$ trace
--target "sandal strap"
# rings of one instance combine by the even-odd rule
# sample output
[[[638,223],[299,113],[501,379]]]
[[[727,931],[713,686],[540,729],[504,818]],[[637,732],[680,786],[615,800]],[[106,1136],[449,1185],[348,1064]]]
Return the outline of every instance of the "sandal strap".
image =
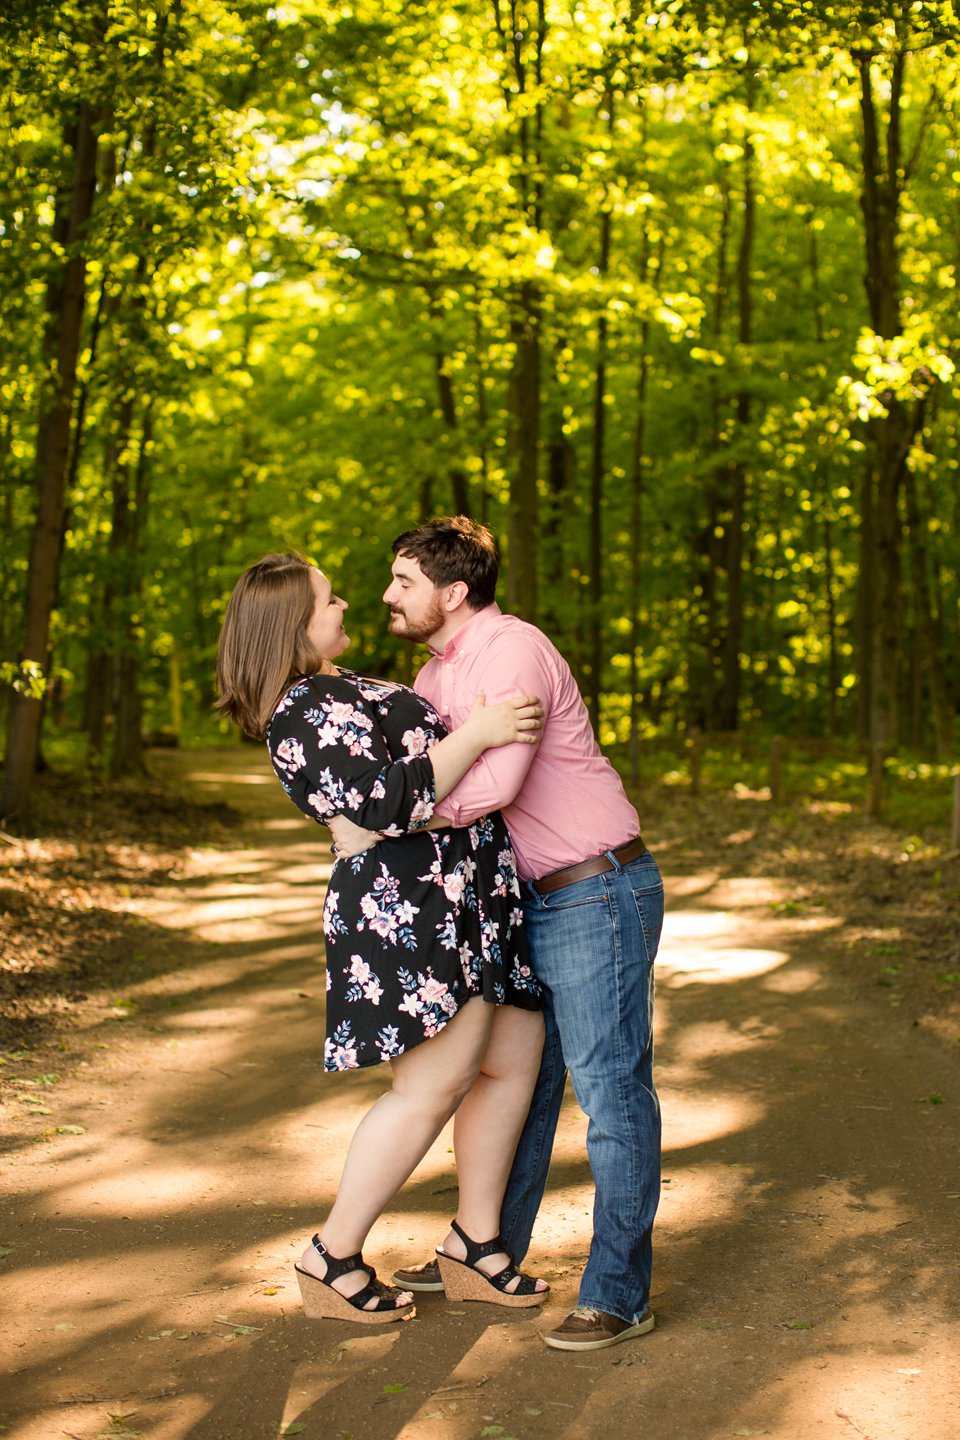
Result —
[[[526,1275],[516,1269],[511,1265],[509,1265],[493,1276],[489,1276],[484,1272],[478,1272],[485,1276],[497,1290],[506,1293],[525,1296],[537,1293],[536,1287],[537,1283],[535,1278]],[[507,1289],[512,1280],[518,1277],[520,1282],[512,1291]]]
[[[317,1233],[312,1238],[312,1245],[324,1259],[326,1266],[326,1272],[323,1278],[327,1284],[357,1270],[365,1270],[372,1279],[376,1277],[370,1266],[364,1264],[360,1251],[348,1257],[339,1258],[332,1255],[320,1239]]]
[[[320,1240],[318,1235],[313,1235],[312,1245],[324,1259],[327,1268],[324,1277],[315,1277],[330,1288],[334,1288],[332,1282],[342,1276],[360,1270],[368,1275],[368,1284],[356,1293],[346,1296],[339,1292],[340,1298],[358,1310],[366,1310],[369,1300],[376,1299],[378,1303],[373,1309],[379,1311],[401,1308],[398,1297],[401,1292],[379,1280],[373,1267],[363,1262],[361,1252],[342,1258],[334,1257]]]
[[[536,1280],[523,1274],[513,1266],[512,1257],[509,1257],[507,1266],[493,1275],[481,1270],[477,1271],[499,1292],[517,1295],[530,1295],[536,1293]],[[465,1264],[471,1268],[477,1269],[477,1261],[496,1254],[509,1254],[499,1235],[486,1242],[475,1242],[454,1219],[451,1223],[451,1228],[463,1242],[466,1251]],[[520,1283],[509,1293],[507,1288],[513,1280],[518,1278]]]
[[[499,1235],[486,1242],[477,1242],[470,1238],[454,1218],[451,1222],[451,1229],[456,1233],[463,1243],[466,1251],[465,1262],[469,1267],[475,1267],[478,1260],[497,1254],[508,1254]],[[509,1261],[512,1265],[512,1256]]]

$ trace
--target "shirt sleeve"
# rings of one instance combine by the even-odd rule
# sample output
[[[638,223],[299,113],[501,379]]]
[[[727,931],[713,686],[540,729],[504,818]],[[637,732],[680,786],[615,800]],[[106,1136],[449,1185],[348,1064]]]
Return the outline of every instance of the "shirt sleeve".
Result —
[[[480,817],[510,804],[521,790],[536,754],[537,746],[517,742],[506,746],[487,750],[474,764],[464,777],[435,807],[436,813],[448,819],[454,827],[465,827]],[[538,696],[542,705],[544,725],[548,724],[555,681],[539,649],[527,639],[514,634],[485,647],[479,666],[472,671],[472,691],[484,693],[489,705],[524,693]],[[457,696],[461,713],[452,714],[450,718],[454,726],[462,723],[471,708],[475,696]]]
[[[283,699],[269,727],[268,746],[273,766],[290,798],[305,814],[321,823],[341,813],[363,827],[394,838],[424,827],[434,813],[435,781],[432,764],[426,754],[393,758],[373,710],[347,678],[324,676],[317,690],[306,683],[297,686]]]

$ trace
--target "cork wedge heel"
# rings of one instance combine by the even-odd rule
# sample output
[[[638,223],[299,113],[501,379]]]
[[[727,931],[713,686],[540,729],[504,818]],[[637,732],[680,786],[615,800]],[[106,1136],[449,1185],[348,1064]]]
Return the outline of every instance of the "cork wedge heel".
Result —
[[[526,1308],[543,1304],[549,1293],[549,1289],[537,1290],[535,1278],[521,1274],[510,1263],[494,1275],[489,1275],[476,1268],[478,1261],[489,1256],[506,1252],[499,1236],[490,1241],[479,1243],[471,1239],[454,1220],[450,1226],[464,1244],[467,1257],[462,1261],[446,1255],[439,1247],[437,1251],[439,1269],[447,1299],[455,1301],[477,1301],[513,1308]],[[505,1288],[519,1276],[519,1283],[513,1292]]]
[[[398,1304],[397,1299],[400,1292],[379,1281],[373,1268],[364,1264],[360,1253],[341,1259],[330,1254],[315,1234],[312,1242],[315,1249],[326,1259],[327,1271],[323,1278],[315,1276],[298,1265],[294,1265],[306,1319],[335,1319],[370,1325],[381,1325],[401,1320],[416,1313],[412,1302]],[[360,1270],[368,1276],[368,1284],[353,1296],[345,1297],[333,1288],[332,1282],[342,1276]],[[364,1308],[373,1298],[378,1302],[372,1310]]]

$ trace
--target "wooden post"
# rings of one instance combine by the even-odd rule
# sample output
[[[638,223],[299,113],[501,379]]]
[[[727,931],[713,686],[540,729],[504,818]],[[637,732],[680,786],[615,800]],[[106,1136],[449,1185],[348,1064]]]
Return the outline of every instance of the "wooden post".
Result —
[[[781,771],[782,749],[782,738],[778,735],[772,738],[770,749],[769,774],[769,781],[770,799],[773,804],[778,803],[781,797]]]
[[[953,805],[951,838],[951,850],[960,850],[960,773],[954,777]]]
[[[869,818],[879,819],[882,813],[885,746],[881,743],[876,743],[872,746],[869,781],[869,788],[865,812]]]

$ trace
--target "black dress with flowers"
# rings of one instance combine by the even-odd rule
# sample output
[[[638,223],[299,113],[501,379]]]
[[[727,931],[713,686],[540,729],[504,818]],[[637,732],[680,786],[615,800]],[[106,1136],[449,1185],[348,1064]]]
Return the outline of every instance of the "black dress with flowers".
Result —
[[[267,742],[273,765],[290,798],[308,816],[321,823],[339,813],[388,837],[356,858],[337,862],[331,877],[323,915],[327,957],[327,1030],[324,1069],[339,1070],[381,1063],[434,1035],[473,996],[526,1009],[541,1008],[540,988],[529,967],[515,865],[507,829],[496,811],[463,829],[424,830],[435,804],[434,774],[426,751],[447,733],[437,713],[414,690],[362,677],[347,671],[298,681],[284,695],[270,723]]]

